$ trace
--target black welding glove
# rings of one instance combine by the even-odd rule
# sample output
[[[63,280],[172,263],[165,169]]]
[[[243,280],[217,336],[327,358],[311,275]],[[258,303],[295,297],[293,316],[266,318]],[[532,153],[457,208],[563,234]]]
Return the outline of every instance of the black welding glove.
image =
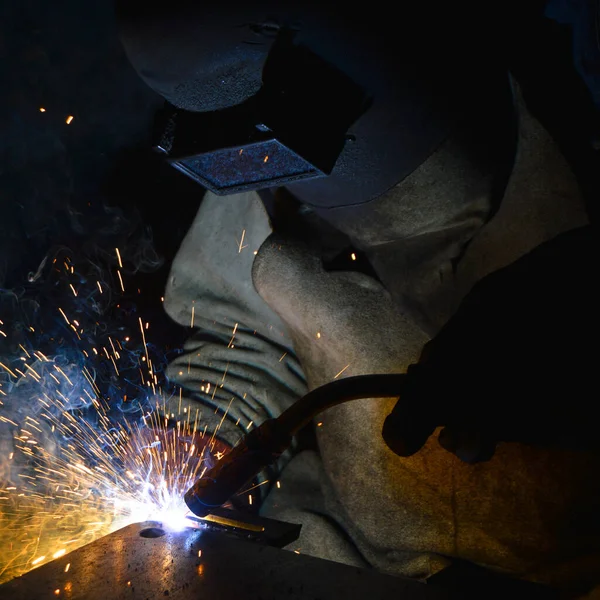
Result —
[[[419,363],[409,367],[405,391],[384,424],[383,436],[388,446],[400,456],[409,456],[418,451],[438,426],[444,427],[439,436],[440,444],[466,462],[489,460],[498,442],[510,442],[584,450],[600,450],[600,432],[596,421],[597,385],[596,345],[598,337],[597,245],[592,227],[588,226],[563,234],[539,247],[511,265],[484,278],[469,293],[457,312],[436,337],[425,346]]]

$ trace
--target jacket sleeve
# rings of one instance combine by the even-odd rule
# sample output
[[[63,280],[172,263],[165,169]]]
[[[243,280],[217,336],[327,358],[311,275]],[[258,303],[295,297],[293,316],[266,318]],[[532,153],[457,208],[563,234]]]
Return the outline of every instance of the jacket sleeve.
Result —
[[[255,253],[271,231],[269,220],[261,200],[255,192],[222,197],[206,193],[196,217],[174,260],[165,293],[165,308],[170,317],[180,324],[191,328],[191,335],[182,353],[168,368],[168,377],[182,387],[182,393],[171,398],[167,405],[168,414],[174,418],[199,417],[200,427],[233,446],[246,432],[266,419],[276,416],[306,392],[304,376],[293,351],[291,341],[282,322],[256,292],[252,283],[251,272]]]

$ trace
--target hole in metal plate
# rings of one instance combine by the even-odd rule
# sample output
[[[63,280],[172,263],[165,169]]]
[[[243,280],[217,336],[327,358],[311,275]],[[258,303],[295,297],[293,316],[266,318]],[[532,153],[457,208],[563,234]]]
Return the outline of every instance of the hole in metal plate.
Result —
[[[150,527],[144,529],[140,531],[139,536],[146,538],[157,538],[162,536],[166,533],[163,529],[156,527]]]

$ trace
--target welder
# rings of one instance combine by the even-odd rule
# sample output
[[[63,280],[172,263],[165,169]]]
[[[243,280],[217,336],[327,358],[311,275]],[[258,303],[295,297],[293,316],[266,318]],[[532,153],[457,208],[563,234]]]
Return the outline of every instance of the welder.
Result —
[[[475,3],[420,2],[397,5],[299,1],[222,2],[217,5],[180,0],[162,4],[120,0],[118,10],[125,49],[138,74],[168,102],[157,121],[155,148],[206,190],[197,215],[171,266],[164,307],[173,320],[195,330],[168,374],[186,390],[172,411],[200,411],[215,452],[226,452],[245,434],[290,406],[303,394],[331,381],[356,375],[408,373],[401,393],[387,399],[375,398],[342,404],[322,414],[259,479],[253,491],[233,499],[271,516],[304,525],[297,547],[302,553],[424,580],[457,561],[557,587],[574,598],[600,584],[600,468],[592,406],[593,343],[597,336],[594,235],[578,183],[553,139],[530,112],[506,60],[515,29],[524,28],[540,3],[490,9]]]

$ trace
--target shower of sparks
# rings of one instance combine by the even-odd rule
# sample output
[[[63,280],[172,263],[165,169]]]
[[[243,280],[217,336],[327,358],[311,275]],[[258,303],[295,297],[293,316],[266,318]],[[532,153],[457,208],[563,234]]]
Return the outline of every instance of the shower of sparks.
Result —
[[[4,472],[0,486],[0,508],[3,546],[0,550],[0,581],[13,577],[132,522],[156,520],[173,527],[184,528],[187,510],[182,496],[200,474],[204,458],[192,449],[199,422],[186,418],[169,428],[160,415],[161,400],[156,398],[156,410],[144,415],[141,423],[116,423],[108,417],[108,401],[97,395],[93,380],[86,374],[71,374],[76,381],[69,393],[67,374],[57,385],[51,371],[55,366],[50,358],[47,362],[36,360],[26,366],[32,371],[12,382],[18,386],[25,377],[32,377],[39,386],[37,401],[41,407],[35,418],[26,416],[22,425],[8,419],[2,420],[14,427],[14,438],[17,453],[10,462],[20,460],[29,464],[12,482]],[[77,394],[89,397],[96,411],[97,423],[93,425],[65,406]],[[69,442],[59,449],[53,446],[48,429]]]
[[[139,317],[142,348],[135,354],[140,378],[137,388],[143,390],[144,402],[137,413],[122,412],[117,420],[114,416],[114,402],[131,405],[126,395],[117,398],[105,396],[97,381],[95,364],[100,360],[110,360],[117,378],[130,337],[111,338],[88,349],[77,348],[83,358],[65,361],[58,348],[56,356],[16,342],[22,354],[0,362],[0,394],[5,403],[13,399],[12,412],[0,401],[0,538],[0,584],[128,524],[147,520],[160,521],[166,527],[181,529],[190,525],[183,495],[206,469],[205,443],[198,443],[207,433],[199,421],[199,410],[194,416],[185,408],[177,414],[166,412],[167,399],[144,333],[150,326]],[[70,315],[57,306],[57,315],[77,336],[78,343],[93,342],[87,334],[83,339],[84,326],[79,315]],[[66,273],[73,273],[72,265],[66,265]]]

